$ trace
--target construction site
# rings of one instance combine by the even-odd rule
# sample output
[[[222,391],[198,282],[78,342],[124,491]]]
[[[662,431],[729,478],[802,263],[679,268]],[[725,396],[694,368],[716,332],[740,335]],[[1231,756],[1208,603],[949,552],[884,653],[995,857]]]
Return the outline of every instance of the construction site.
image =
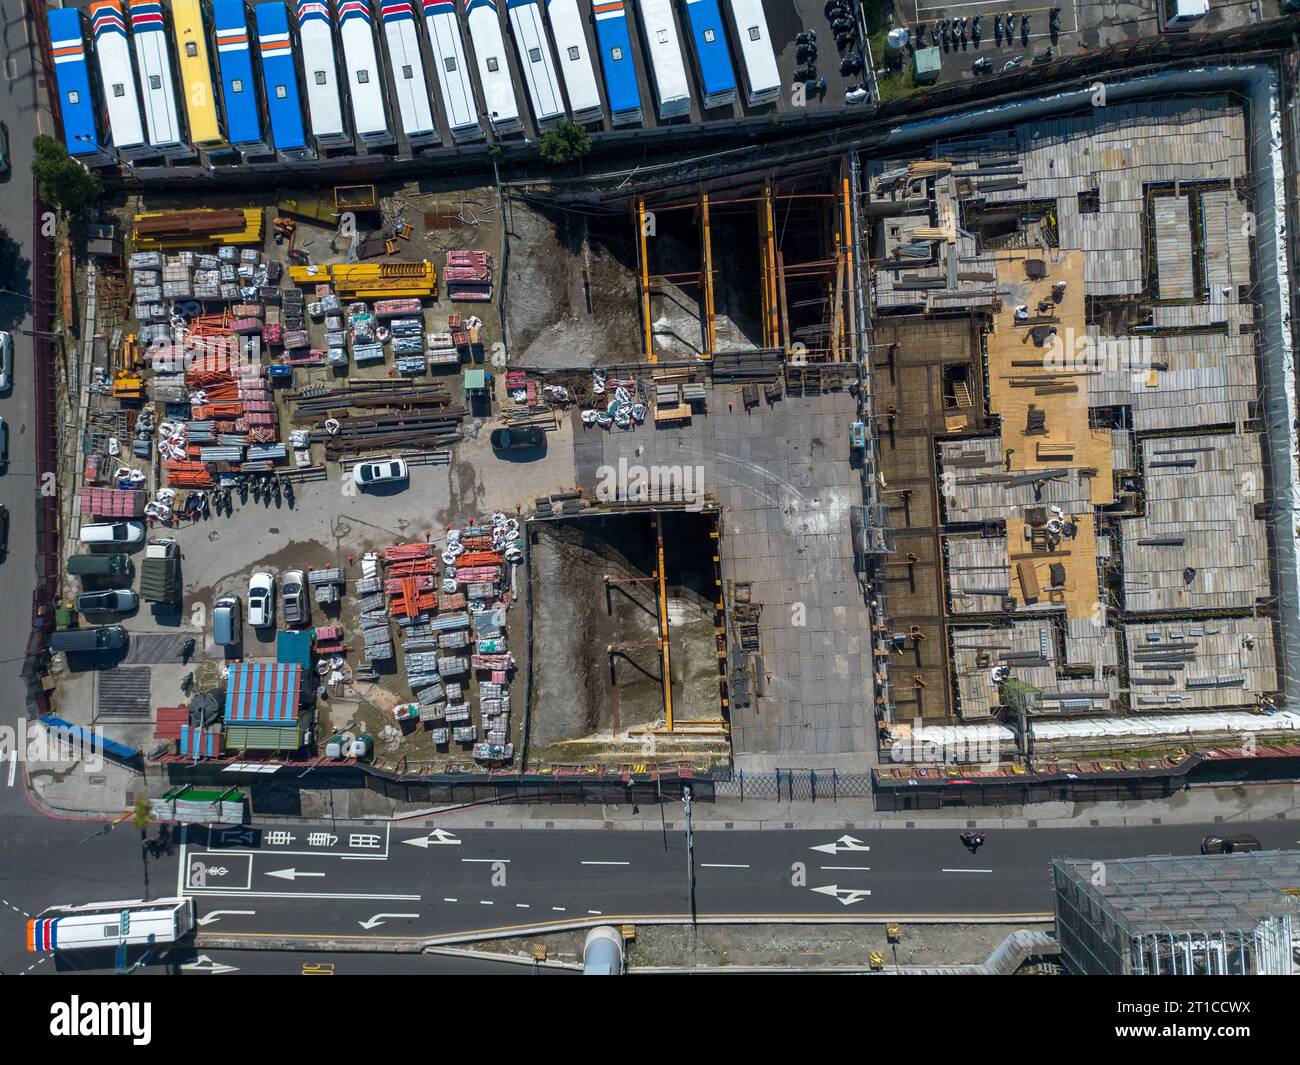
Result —
[[[1289,392],[1279,385],[1277,223],[1266,81],[1243,97],[1214,84],[1180,94],[1136,86],[1097,108],[1079,100],[902,125],[874,146],[638,181],[619,173],[580,186],[542,181],[463,189],[437,182],[205,197],[135,196],[102,217],[68,303],[68,406],[81,420],[65,442],[73,493],[63,495],[66,558],[85,525],[122,518],[147,525],[148,544],[84,544],[84,556],[179,550],[177,592],[121,620],[131,643],[112,664],[56,654],[49,664],[61,710],[80,704],[158,759],[360,759],[395,773],[632,771],[651,765],[767,771],[793,765],[866,772],[900,785],[937,776],[1147,770],[1211,745],[1284,742],[1300,724],[1286,704],[1285,662],[1297,601],[1294,552],[1277,538],[1279,486],[1291,483]],[[251,743],[247,723],[212,713],[246,662],[297,669],[293,726]],[[253,598],[257,574],[309,585],[316,617],[291,606],[217,644],[212,613],[232,596]],[[102,580],[65,575],[56,627],[85,629],[77,594],[134,582],[130,570]]]
[[[1276,569],[1256,248],[1257,137],[1239,100],[1204,95],[1114,105],[926,144],[906,157],[871,159],[866,181],[874,317],[873,378],[878,394],[883,496],[898,549],[882,567],[891,639],[891,740],[906,753],[923,737],[941,752],[978,733],[997,747],[992,764],[1072,757],[1150,755],[1239,739],[1242,732],[1287,734],[1293,715],[1281,713],[1279,579]],[[898,765],[880,772],[900,780],[920,770]]]

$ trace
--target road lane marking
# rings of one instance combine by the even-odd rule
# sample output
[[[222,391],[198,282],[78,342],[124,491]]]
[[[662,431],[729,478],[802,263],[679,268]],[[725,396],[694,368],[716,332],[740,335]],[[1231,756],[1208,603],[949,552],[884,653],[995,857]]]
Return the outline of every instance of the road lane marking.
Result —
[[[589,910],[586,912],[590,915],[602,915],[602,911],[593,910]]]
[[[862,866],[829,866],[823,865],[818,867],[824,871],[870,871],[870,867]]]
[[[498,862],[505,864],[510,864],[511,860],[502,858],[498,859],[490,858],[461,858],[462,863],[481,863],[494,864]]]
[[[204,926],[218,920],[223,916],[250,916],[255,915],[256,911],[252,910],[213,910],[205,914],[197,919],[197,925]]]
[[[749,869],[751,865],[745,864],[704,863],[701,863],[701,868],[739,869]]]
[[[581,865],[600,866],[630,866],[630,861],[581,861]]]
[[[287,899],[297,898],[310,899],[383,900],[420,901],[421,896],[417,894],[370,894],[315,892],[256,892],[239,889],[220,889],[198,888],[187,886],[183,892],[185,896],[202,897],[225,897]]]
[[[947,873],[983,873],[990,874],[995,871],[992,869],[983,869],[945,868],[940,871]]]
[[[551,911],[558,912],[566,912],[566,908],[561,906],[553,906]]]
[[[494,901],[490,900],[479,900],[479,904],[489,906],[494,905]]]
[[[458,902],[458,898],[444,897],[443,901],[449,903],[454,903]]]
[[[530,904],[520,903],[515,903],[516,907],[526,909],[530,908]]]

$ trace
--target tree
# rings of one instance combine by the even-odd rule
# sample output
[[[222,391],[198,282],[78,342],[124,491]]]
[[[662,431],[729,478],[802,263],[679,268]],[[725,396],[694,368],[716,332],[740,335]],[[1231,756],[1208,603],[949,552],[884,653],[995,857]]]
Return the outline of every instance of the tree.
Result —
[[[138,795],[135,800],[131,818],[132,825],[140,831],[142,846],[147,837],[147,831],[154,821],[150,799],[147,795]]]
[[[35,157],[32,168],[40,196],[44,201],[74,217],[80,216],[99,201],[104,191],[99,177],[69,156],[63,144],[48,135],[36,136],[33,142]]]
[[[541,155],[547,162],[558,165],[573,162],[590,152],[592,145],[586,129],[566,119],[544,134],[540,146]]]

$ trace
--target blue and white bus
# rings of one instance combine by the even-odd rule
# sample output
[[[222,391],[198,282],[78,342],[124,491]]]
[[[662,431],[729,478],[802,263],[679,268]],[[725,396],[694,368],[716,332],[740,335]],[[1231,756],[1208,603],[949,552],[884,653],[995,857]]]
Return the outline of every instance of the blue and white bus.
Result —
[[[574,121],[583,125],[603,118],[603,108],[581,15],[576,0],[547,0],[546,13],[556,48],[559,68]]]
[[[345,127],[337,71],[333,28],[326,0],[296,0],[296,16],[311,132],[321,149],[348,144],[352,140]]]
[[[96,123],[96,107],[89,77],[88,64],[80,15],[76,9],[51,9],[47,14],[64,140],[69,155],[90,162],[103,155]]]
[[[453,0],[423,0],[424,20],[432,51],[432,58],[452,138],[457,143],[484,139],[484,134],[478,119],[477,105],[458,18]]]
[[[101,98],[108,116],[109,130],[113,147],[128,158],[136,158],[148,154],[136,80],[121,0],[99,0],[91,5],[91,31],[101,88]]]
[[[264,94],[270,121],[272,141],[276,151],[300,156],[307,151],[307,147],[298,80],[298,68],[290,37],[287,10],[281,0],[268,0],[255,6],[254,12],[257,28],[259,54]]]
[[[489,120],[494,133],[501,135],[522,131],[522,125],[495,0],[466,0],[466,17]]]
[[[593,7],[596,33],[611,121],[614,126],[638,124],[642,121],[641,102],[624,0],[597,0]]]
[[[178,113],[170,50],[168,45],[164,12],[158,0],[131,0],[129,11],[133,46],[142,88],[145,120],[151,146],[168,154],[185,146]]]
[[[247,17],[242,0],[212,0],[212,15],[221,89],[228,137],[233,147],[254,155],[265,153],[266,146],[261,125],[257,85],[253,70]]]
[[[384,101],[385,92],[382,73],[376,51],[369,0],[336,0],[336,14],[343,53],[355,132],[368,148],[387,147],[396,142],[388,126]]]
[[[413,147],[440,142],[436,127],[419,45],[418,27],[410,0],[381,0],[380,12],[403,132]]]
[[[703,93],[704,108],[722,107],[734,103],[736,83],[725,30],[717,0],[684,0],[696,65]]]

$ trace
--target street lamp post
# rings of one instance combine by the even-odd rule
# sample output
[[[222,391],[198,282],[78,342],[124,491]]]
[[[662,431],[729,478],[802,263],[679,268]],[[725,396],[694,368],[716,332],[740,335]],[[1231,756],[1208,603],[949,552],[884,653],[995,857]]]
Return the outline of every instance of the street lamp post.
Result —
[[[692,798],[689,785],[685,785],[683,789],[682,799],[685,811],[686,835],[686,847],[688,871],[688,887],[692,929],[694,930],[697,921],[693,847],[692,806]]]

